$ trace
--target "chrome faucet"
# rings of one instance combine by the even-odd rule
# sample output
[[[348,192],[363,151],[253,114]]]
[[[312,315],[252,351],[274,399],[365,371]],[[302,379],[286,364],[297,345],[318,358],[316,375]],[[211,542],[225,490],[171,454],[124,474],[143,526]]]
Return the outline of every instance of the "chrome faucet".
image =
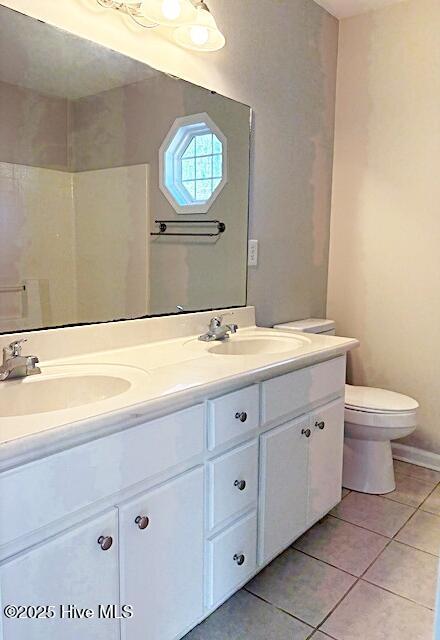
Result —
[[[26,339],[21,339],[13,342],[7,347],[3,349],[3,362],[0,368],[0,381],[4,381],[10,379],[22,378],[30,375],[41,374],[41,369],[36,365],[40,362],[37,356],[22,356],[22,343],[26,342]]]
[[[223,340],[228,339],[230,333],[236,333],[238,329],[238,325],[234,324],[223,325],[222,323],[224,315],[216,317],[213,317],[210,321],[207,333],[202,335],[197,338],[201,341],[209,342],[212,341],[219,341]]]

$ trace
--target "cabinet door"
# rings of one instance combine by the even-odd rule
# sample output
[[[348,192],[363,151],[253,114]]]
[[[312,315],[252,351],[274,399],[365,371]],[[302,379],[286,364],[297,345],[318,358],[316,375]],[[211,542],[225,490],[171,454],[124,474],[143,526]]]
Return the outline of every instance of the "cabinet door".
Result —
[[[198,468],[163,485],[123,505],[120,510],[121,597],[123,602],[133,606],[134,617],[122,621],[122,640],[171,640],[200,620],[203,613],[203,553],[204,549],[203,532],[204,475],[202,468]]]
[[[263,564],[287,547],[306,528],[308,488],[307,481],[309,417],[296,420],[271,431],[261,437],[260,492],[259,545],[259,563]]]
[[[4,610],[5,605],[25,606],[54,605],[54,616],[50,619],[9,619],[3,616],[3,626],[0,622],[2,640],[93,640],[117,640],[119,636],[119,620],[99,619],[99,605],[119,605],[118,553],[117,542],[117,511],[113,510],[46,542],[42,545],[20,555],[0,567],[0,581],[1,605]],[[62,617],[60,605],[64,605],[64,615],[68,616],[66,605],[74,605],[77,611],[87,608],[92,610],[94,615],[86,619]],[[101,536],[107,537],[104,541],[98,542]]]
[[[311,416],[311,425],[312,435],[310,442],[309,479],[310,487],[309,499],[308,522],[313,523],[331,510],[341,500],[344,426],[344,400],[340,399],[324,406]]]

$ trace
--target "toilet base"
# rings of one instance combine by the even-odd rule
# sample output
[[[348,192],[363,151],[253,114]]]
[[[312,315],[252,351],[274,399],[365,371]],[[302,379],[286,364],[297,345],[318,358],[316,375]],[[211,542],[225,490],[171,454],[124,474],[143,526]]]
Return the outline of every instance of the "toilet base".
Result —
[[[354,439],[345,437],[344,442],[343,487],[360,492],[372,494],[385,494],[395,490],[395,480],[391,445],[391,441],[377,441]]]

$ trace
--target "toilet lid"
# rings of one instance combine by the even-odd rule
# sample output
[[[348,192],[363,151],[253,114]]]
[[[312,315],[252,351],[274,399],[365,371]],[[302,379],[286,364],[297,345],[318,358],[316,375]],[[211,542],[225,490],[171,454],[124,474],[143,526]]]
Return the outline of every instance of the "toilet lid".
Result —
[[[345,390],[345,403],[347,407],[359,410],[374,412],[397,412],[414,411],[419,407],[418,403],[413,399],[407,396],[394,392],[382,389],[369,387],[346,385]]]

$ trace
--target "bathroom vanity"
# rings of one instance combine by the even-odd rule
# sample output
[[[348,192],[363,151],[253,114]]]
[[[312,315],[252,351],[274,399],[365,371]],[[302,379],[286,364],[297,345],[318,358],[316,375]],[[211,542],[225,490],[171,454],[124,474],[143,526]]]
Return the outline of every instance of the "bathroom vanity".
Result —
[[[141,379],[131,381],[130,406],[124,408],[124,393],[83,406],[34,414],[29,431],[14,439],[12,430],[30,416],[0,416],[2,432],[0,487],[0,595],[2,606],[24,607],[23,619],[3,617],[2,640],[42,639],[177,640],[195,626],[340,501],[344,414],[345,353],[358,344],[354,340],[324,336],[301,337],[253,327],[253,311],[237,310],[242,328],[225,343],[202,344],[195,335],[114,350],[77,355],[43,363],[43,374],[21,382],[2,383],[0,399],[16,384],[35,386],[51,379],[89,378],[89,384],[109,366],[125,367]],[[34,349],[49,349],[50,340],[37,333],[32,335]],[[115,605],[115,619],[103,619],[101,605]],[[194,314],[194,334],[210,314]],[[160,318],[120,324],[147,327]],[[81,327],[62,331],[86,334],[95,328]],[[204,377],[204,383],[192,383],[193,371]],[[222,347],[235,355],[211,352]],[[172,320],[188,325],[188,316]],[[243,350],[263,353],[236,355]],[[107,408],[119,398],[119,407]],[[76,419],[86,409],[87,417]],[[155,358],[163,362],[155,369]],[[138,365],[144,359],[145,371]]]

